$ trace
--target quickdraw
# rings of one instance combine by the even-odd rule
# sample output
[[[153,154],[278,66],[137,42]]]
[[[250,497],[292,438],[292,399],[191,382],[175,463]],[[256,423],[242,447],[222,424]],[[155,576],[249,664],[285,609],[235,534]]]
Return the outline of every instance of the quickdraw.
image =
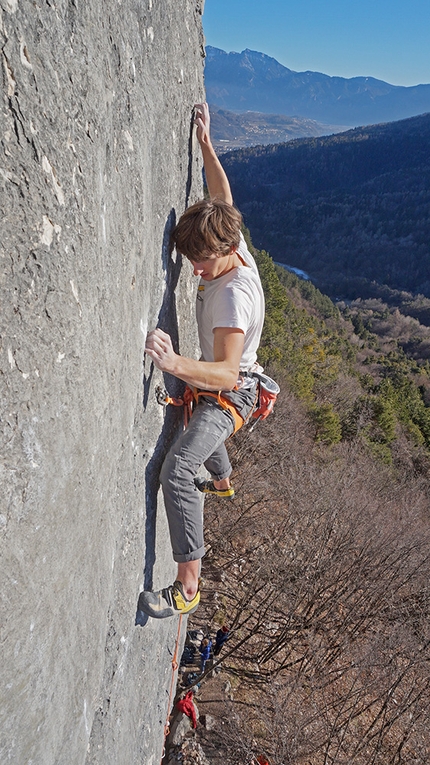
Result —
[[[184,406],[184,429],[186,428],[190,419],[192,412],[194,399],[193,392],[187,385],[182,398],[171,397],[165,387],[158,385],[155,389],[155,393],[158,404],[165,406],[171,404],[175,406]]]

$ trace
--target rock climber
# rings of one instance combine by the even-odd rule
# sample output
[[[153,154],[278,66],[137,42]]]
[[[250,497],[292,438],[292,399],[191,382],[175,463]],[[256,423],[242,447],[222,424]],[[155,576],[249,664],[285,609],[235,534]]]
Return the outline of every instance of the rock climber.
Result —
[[[194,275],[200,278],[196,304],[196,316],[201,352],[200,360],[180,356],[174,351],[170,336],[159,328],[149,331],[146,340],[145,351],[159,370],[172,374],[197,391],[198,401],[187,427],[179,436],[166,456],[160,475],[174,559],[178,565],[176,582],[156,592],[144,591],[139,596],[138,609],[155,618],[191,613],[197,608],[200,600],[199,579],[201,560],[205,552],[203,536],[203,521],[200,493],[231,499],[235,496],[229,478],[232,470],[224,442],[250,415],[255,405],[257,384],[252,372],[263,372],[257,361],[257,353],[264,319],[264,296],[256,264],[247,247],[241,231],[242,217],[234,206],[229,181],[213,147],[210,136],[210,118],[208,104],[195,105],[194,118],[197,138],[201,148],[209,197],[189,207],[181,217],[171,235],[177,250],[191,263]],[[196,477],[202,463],[209,472],[211,481]]]

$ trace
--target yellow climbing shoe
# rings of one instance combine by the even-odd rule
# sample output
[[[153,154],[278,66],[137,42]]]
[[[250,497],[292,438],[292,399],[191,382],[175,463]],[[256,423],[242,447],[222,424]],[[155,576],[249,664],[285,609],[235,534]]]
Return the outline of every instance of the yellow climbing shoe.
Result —
[[[175,581],[173,585],[156,592],[144,591],[140,594],[138,602],[138,611],[141,611],[154,618],[164,618],[178,614],[190,614],[196,610],[200,601],[200,587],[197,591],[196,594],[192,600],[187,600],[184,594],[181,582]]]
[[[228,499],[233,499],[235,494],[234,489],[231,485],[228,489],[217,489],[214,484],[213,480],[208,480],[197,478],[195,478],[194,481],[197,489],[201,492],[205,494],[209,494],[214,495],[221,498]]]

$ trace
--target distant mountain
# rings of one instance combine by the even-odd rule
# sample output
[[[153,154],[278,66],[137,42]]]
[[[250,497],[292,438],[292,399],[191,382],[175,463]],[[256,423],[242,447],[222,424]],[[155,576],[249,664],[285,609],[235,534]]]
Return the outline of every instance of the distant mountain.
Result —
[[[371,283],[430,296],[430,114],[392,123],[356,129],[326,138],[302,139],[274,146],[236,150],[220,156],[229,177],[235,201],[244,216],[255,246],[268,250],[274,260],[306,271],[318,287],[333,297],[355,297],[372,294]]]
[[[247,112],[239,114],[211,106],[211,133],[213,142],[217,151],[229,151],[236,148],[279,143],[303,137],[329,135],[347,130],[349,126],[329,125],[305,118],[289,117],[285,115],[276,115],[253,112]]]
[[[312,72],[294,72],[267,55],[247,49],[240,53],[229,52],[207,45],[206,50],[205,85],[208,102],[221,108],[239,112],[250,111],[303,117],[328,124],[356,126],[398,120],[430,111],[430,83],[411,87],[395,86],[370,77],[357,77],[349,79]]]

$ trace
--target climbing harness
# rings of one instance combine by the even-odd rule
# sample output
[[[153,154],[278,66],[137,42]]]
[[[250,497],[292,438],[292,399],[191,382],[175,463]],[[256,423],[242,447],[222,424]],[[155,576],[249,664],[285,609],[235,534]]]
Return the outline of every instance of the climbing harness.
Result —
[[[164,728],[164,738],[161,761],[160,760],[160,765],[162,765],[165,754],[165,748],[167,736],[169,735],[170,729],[170,718],[174,684],[176,671],[177,671],[179,666],[178,661],[178,651],[181,631],[182,623],[182,614],[179,615],[178,628],[174,651],[172,658],[172,672],[169,693],[167,716]]]
[[[201,396],[214,398],[221,407],[231,413],[234,421],[234,434],[244,424],[244,420],[237,411],[233,404],[224,397],[220,391],[216,392],[199,390],[196,388],[191,389],[187,384],[182,398],[171,397],[168,393],[166,389],[161,386],[157,386],[155,390],[156,398],[158,403],[164,406],[171,404],[175,406],[184,406],[184,429],[186,428],[193,410],[193,406],[197,404]]]
[[[164,406],[171,405],[184,407],[184,429],[186,428],[192,414],[193,406],[197,404],[200,397],[213,397],[221,407],[232,415],[234,423],[234,429],[232,435],[251,419],[255,420],[249,428],[248,432],[252,432],[260,420],[265,420],[272,411],[280,390],[279,385],[271,378],[265,374],[253,372],[251,376],[257,378],[258,383],[255,401],[250,413],[246,419],[243,418],[234,405],[222,392],[207,391],[191,388],[187,384],[182,398],[171,397],[166,389],[159,385],[155,390],[157,402]]]

